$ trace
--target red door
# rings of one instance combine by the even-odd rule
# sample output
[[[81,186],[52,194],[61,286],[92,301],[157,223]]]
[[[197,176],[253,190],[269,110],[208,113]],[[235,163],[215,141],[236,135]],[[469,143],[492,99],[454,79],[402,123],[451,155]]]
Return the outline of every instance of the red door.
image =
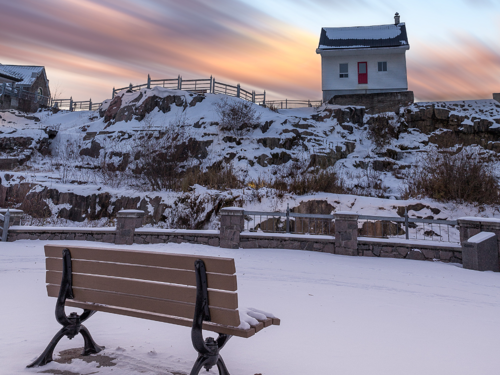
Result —
[[[358,62],[358,84],[367,84],[368,82],[367,66],[367,62]]]

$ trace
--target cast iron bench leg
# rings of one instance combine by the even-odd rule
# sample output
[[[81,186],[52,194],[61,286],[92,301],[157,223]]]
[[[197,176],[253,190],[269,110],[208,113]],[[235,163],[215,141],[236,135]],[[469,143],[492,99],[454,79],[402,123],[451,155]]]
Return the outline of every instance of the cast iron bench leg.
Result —
[[[56,346],[63,336],[67,336],[70,340],[79,333],[84,337],[84,349],[81,355],[86,355],[98,353],[103,349],[95,343],[87,328],[81,324],[93,315],[96,311],[85,309],[81,316],[74,312],[67,316],[64,309],[66,298],[73,299],[72,280],[71,255],[68,249],[63,250],[63,251],[63,268],[61,285],[56,305],[55,312],[56,320],[64,327],[58,331],[45,350],[34,362],[27,366],[28,368],[42,366],[52,361],[53,352]]]

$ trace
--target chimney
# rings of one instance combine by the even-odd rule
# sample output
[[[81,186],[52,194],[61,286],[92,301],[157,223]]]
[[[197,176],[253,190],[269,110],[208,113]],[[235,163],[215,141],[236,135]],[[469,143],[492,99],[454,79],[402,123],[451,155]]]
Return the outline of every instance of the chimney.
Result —
[[[395,21],[395,25],[398,25],[400,22],[400,16],[398,12],[396,12],[394,17]]]

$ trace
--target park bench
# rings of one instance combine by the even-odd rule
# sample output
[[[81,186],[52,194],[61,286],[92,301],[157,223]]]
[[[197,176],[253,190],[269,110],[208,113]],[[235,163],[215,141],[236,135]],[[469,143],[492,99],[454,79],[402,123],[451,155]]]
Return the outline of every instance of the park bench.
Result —
[[[190,374],[195,375],[204,367],[208,370],[216,365],[221,375],[229,374],[219,352],[232,336],[247,338],[266,327],[281,324],[279,319],[261,312],[248,328],[241,328],[238,307],[237,284],[234,259],[225,258],[103,248],[54,245],[45,245],[47,290],[50,297],[57,297],[55,313],[56,319],[63,327],[54,337],[45,350],[29,367],[41,366],[51,361],[53,352],[60,339],[65,336],[71,339],[79,333],[84,337],[83,355],[98,353],[103,349],[95,343],[88,330],[82,323],[98,311],[117,314],[192,327],[191,332],[192,343],[199,355]],[[65,305],[85,309],[80,315],[74,312],[67,316],[65,312]],[[218,333],[218,339],[210,337],[203,339],[202,329]]]

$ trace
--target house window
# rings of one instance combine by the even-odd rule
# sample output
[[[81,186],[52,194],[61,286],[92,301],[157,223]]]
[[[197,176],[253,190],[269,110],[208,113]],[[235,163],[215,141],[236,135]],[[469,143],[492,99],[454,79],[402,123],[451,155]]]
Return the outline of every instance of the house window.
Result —
[[[380,72],[387,71],[387,62],[378,62],[378,71]]]
[[[37,91],[37,94],[41,96],[43,96],[43,90],[40,86]]]
[[[343,63],[339,64],[339,77],[342,78],[348,78],[348,63]]]

